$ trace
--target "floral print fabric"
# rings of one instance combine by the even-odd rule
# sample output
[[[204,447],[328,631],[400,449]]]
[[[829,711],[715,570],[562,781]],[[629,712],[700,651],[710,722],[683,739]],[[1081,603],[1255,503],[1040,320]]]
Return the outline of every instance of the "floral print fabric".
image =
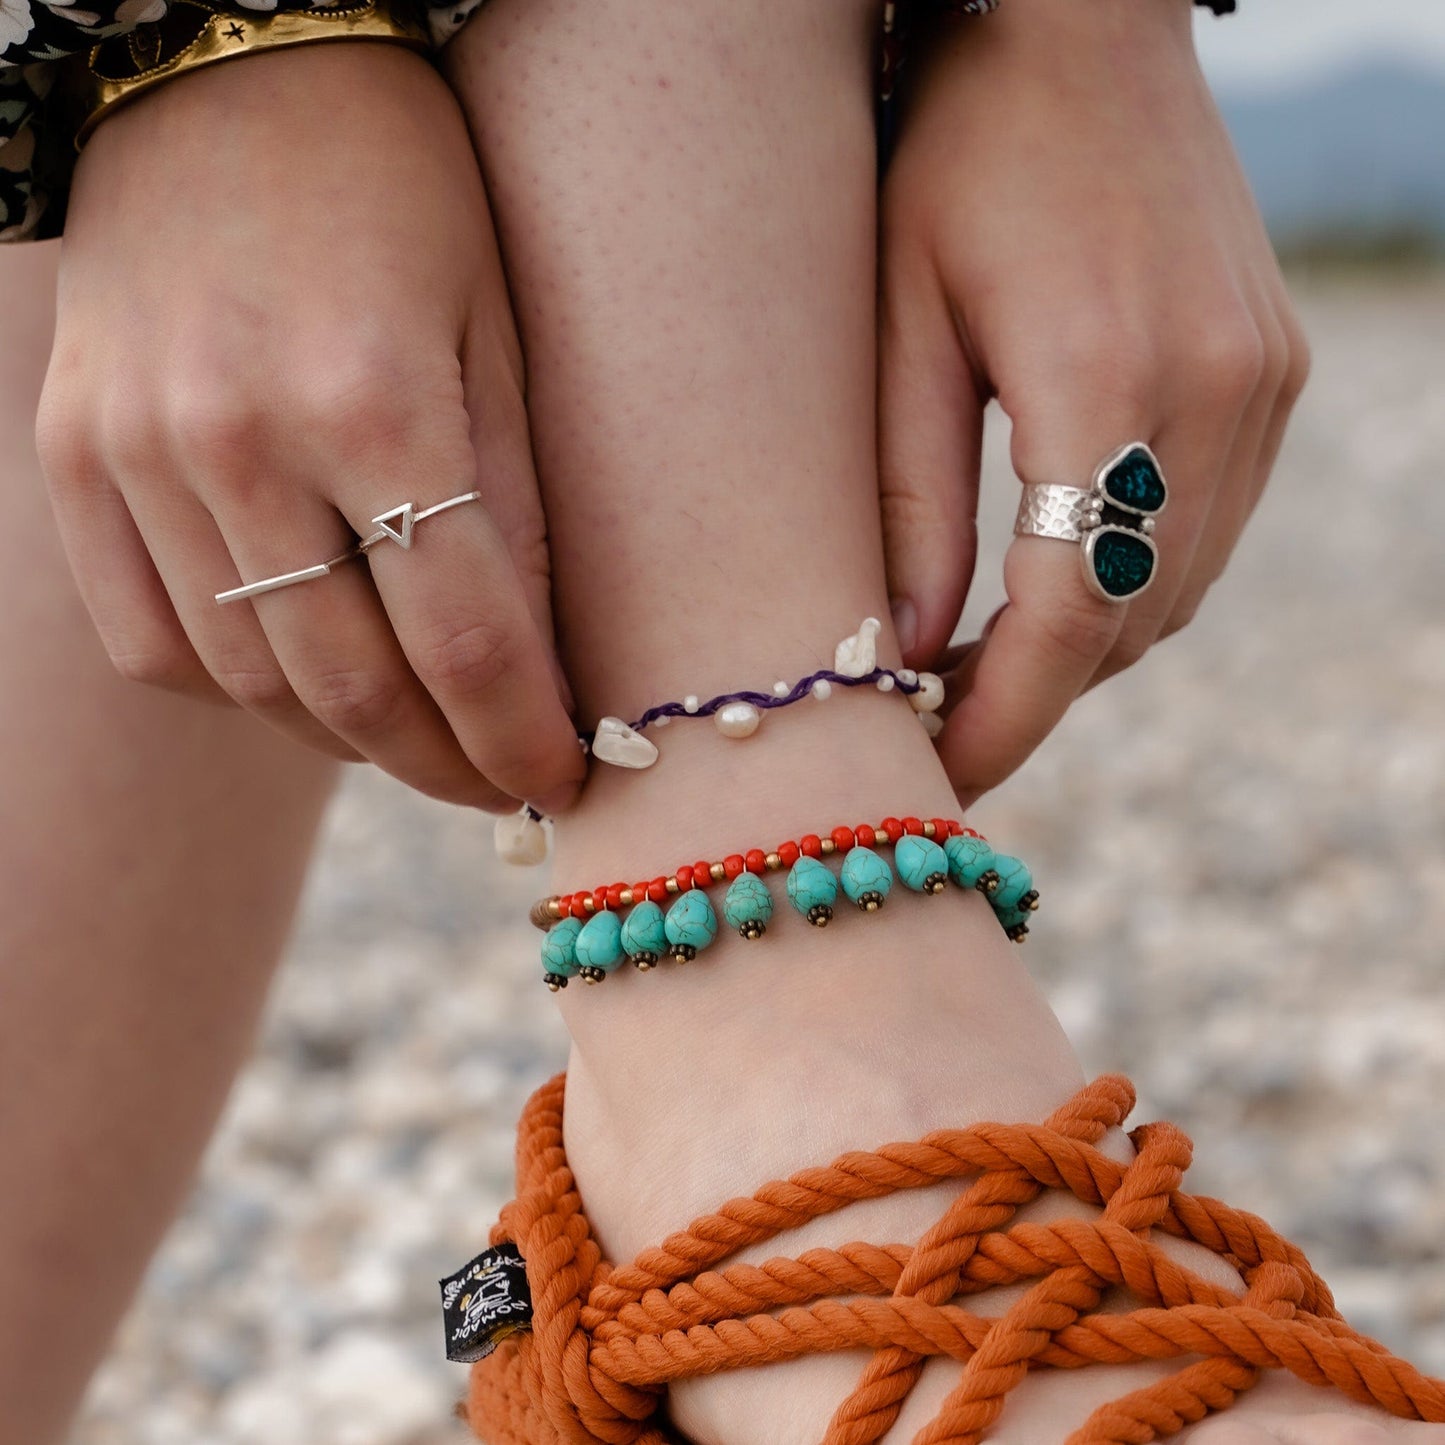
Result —
[[[54,62],[109,38],[161,20],[168,12],[170,0],[0,0],[0,242],[39,239],[58,234],[62,223],[65,176],[42,176],[36,162],[41,149],[48,155],[68,154],[69,141],[42,148],[46,122],[44,102],[52,81]],[[433,43],[439,47],[454,34],[483,0],[453,0],[445,5],[428,4],[427,12]],[[326,9],[324,0],[223,0],[213,8],[236,12]]]

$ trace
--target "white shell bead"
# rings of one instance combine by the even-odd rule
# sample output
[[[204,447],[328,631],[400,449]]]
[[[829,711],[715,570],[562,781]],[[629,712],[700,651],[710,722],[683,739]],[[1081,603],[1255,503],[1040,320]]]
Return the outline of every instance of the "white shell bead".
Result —
[[[601,719],[598,724],[592,747],[593,756],[601,761],[625,768],[642,769],[651,766],[659,756],[657,747],[619,718],[609,716]]]
[[[497,818],[494,829],[494,844],[498,856],[507,863],[519,866],[533,866],[544,861],[547,853],[547,840],[545,832],[540,823],[524,810],[518,813],[505,815]]]
[[[895,680],[891,675],[885,674],[877,680],[876,687],[881,692],[887,692],[892,690],[895,684]]]
[[[923,672],[918,675],[919,690],[908,695],[910,703],[918,713],[934,713],[944,702],[944,687],[940,677],[930,672]]]
[[[812,695],[820,701],[828,699],[832,693],[832,684],[826,679],[818,679],[811,688]]]
[[[779,698],[786,697],[791,690],[791,686],[786,681],[780,680],[774,683],[772,690],[774,696]]]
[[[755,705],[744,702],[735,702],[724,705],[713,717],[719,732],[726,737],[741,738],[752,735],[760,725],[761,713]]]
[[[918,674],[912,669],[904,668],[898,670],[897,676],[899,681],[910,686],[918,681]]]
[[[933,738],[937,737],[944,727],[944,720],[935,712],[922,712],[916,714],[929,737]]]
[[[864,618],[857,633],[841,641],[835,650],[834,671],[848,677],[862,677],[876,668],[876,651],[875,640],[881,628],[881,623],[876,617]]]

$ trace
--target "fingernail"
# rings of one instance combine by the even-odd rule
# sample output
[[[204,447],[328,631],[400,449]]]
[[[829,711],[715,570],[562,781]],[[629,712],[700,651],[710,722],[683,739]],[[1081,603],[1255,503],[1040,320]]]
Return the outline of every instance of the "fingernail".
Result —
[[[905,655],[916,645],[918,633],[918,621],[916,608],[908,597],[899,597],[890,602],[893,623],[900,648]]]

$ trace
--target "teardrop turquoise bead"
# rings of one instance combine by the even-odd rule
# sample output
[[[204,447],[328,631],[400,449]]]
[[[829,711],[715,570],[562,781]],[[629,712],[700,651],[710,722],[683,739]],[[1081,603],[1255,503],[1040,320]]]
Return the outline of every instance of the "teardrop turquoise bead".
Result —
[[[999,883],[990,900],[996,911],[1002,912],[1018,909],[1025,894],[1031,890],[1033,885],[1031,873],[1027,866],[1018,858],[1000,854],[995,857],[994,867],[999,877]]]
[[[674,957],[688,960],[712,942],[717,934],[718,921],[713,905],[704,892],[692,890],[681,895],[666,913],[664,923],[666,937]]]
[[[641,959],[644,963],[655,962],[666,950],[667,943],[663,912],[659,905],[649,899],[634,905],[623,921],[620,939],[625,954],[636,964]]]
[[[1021,942],[1028,932],[1028,926],[1033,916],[1030,911],[1020,908],[997,910],[998,920],[1011,940]]]
[[[558,922],[544,934],[541,944],[541,959],[545,973],[564,979],[575,976],[579,969],[576,951],[576,942],[582,927],[581,921],[573,917],[567,917]]]
[[[823,926],[831,919],[838,889],[837,879],[828,868],[815,858],[805,855],[799,857],[790,870],[787,881],[787,893],[791,904],[815,926]]]
[[[617,913],[610,910],[604,910],[587,919],[576,939],[576,955],[578,964],[583,968],[610,972],[620,964],[624,956],[621,941],[621,922]]]
[[[894,848],[894,865],[900,878],[906,886],[915,891],[934,893],[941,892],[946,884],[949,873],[949,862],[944,850],[934,841],[919,835],[908,834],[900,838]]]
[[[995,852],[986,840],[968,835],[956,835],[949,838],[944,845],[944,851],[948,861],[950,877],[961,886],[969,888],[977,887],[981,878],[995,867]]]
[[[846,896],[866,911],[873,911],[880,907],[891,889],[893,876],[885,860],[871,848],[861,845],[851,848],[845,856],[840,872],[839,881]]]
[[[774,902],[769,890],[758,876],[745,871],[735,878],[725,894],[723,902],[723,914],[725,921],[745,938],[754,939],[761,936],[773,914]]]

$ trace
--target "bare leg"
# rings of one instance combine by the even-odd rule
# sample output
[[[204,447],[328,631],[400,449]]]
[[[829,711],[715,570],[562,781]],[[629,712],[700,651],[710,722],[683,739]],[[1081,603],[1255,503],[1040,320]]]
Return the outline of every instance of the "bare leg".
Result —
[[[449,62],[484,158],[528,354],[530,406],[553,548],[556,613],[564,659],[583,717],[634,716],[651,702],[794,678],[831,659],[831,646],[867,614],[886,615],[874,463],[874,164],[868,77],[871,6],[834,0],[747,0],[706,7],[599,0],[495,0],[453,45]],[[1071,1050],[982,900],[956,893],[891,900],[883,916],[814,931],[784,908],[759,944],[724,939],[699,964],[570,988],[559,998],[573,1038],[567,1101],[568,1154],[608,1253],[622,1259],[735,1191],[839,1151],[984,1117],[1041,1118],[1080,1081]],[[556,863],[563,890],[653,876],[684,862],[893,814],[952,815],[953,793],[913,712],[897,698],[857,692],[771,715],[751,741],[727,742],[708,723],[678,723],[660,735],[662,760],[643,774],[598,769],[579,808],[559,824]],[[856,1361],[832,1358],[686,1383],[670,1392],[672,1414],[688,1438],[711,1445],[812,1442],[857,1377]],[[1096,1404],[1147,1382],[1148,1371],[1102,1371],[1029,1387],[1009,1409],[1016,1439],[1054,1445]],[[789,1251],[842,1238],[911,1239],[941,1214],[949,1189],[878,1202],[789,1237]],[[906,1440],[925,1422],[956,1371],[931,1366],[888,1440]],[[1230,1278],[1219,1262],[1190,1253],[1194,1266]]]
[[[6,595],[0,618],[0,1056],[0,1445],[46,1445],[59,1440],[150,1256],[179,1204],[252,1033],[290,918],[334,770],[240,713],[184,701],[125,682],[111,670],[77,598],[53,527],[32,447],[33,417],[49,346],[56,247],[48,245],[0,249],[5,345],[0,350],[0,466],[4,466],[0,564]]]

